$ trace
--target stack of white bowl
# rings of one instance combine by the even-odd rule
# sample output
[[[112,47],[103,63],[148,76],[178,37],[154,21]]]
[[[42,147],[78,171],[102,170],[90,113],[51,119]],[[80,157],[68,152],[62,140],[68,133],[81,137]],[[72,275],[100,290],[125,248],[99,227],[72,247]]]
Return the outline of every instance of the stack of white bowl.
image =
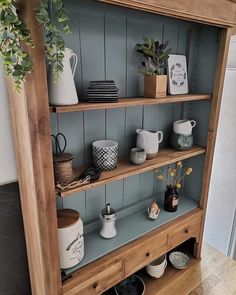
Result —
[[[156,260],[154,261],[150,264],[146,266],[146,271],[151,277],[156,278],[161,278],[164,273],[165,269],[167,265],[167,263],[166,254],[160,257]]]

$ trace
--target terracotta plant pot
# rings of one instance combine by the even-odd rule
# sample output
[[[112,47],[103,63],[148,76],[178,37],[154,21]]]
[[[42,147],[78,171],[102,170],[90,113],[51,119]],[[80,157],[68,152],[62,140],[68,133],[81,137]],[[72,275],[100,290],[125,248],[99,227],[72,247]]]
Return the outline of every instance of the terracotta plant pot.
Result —
[[[167,75],[159,75],[155,76],[149,75],[145,75],[144,78],[144,95],[145,97],[156,98],[166,97],[167,93]]]

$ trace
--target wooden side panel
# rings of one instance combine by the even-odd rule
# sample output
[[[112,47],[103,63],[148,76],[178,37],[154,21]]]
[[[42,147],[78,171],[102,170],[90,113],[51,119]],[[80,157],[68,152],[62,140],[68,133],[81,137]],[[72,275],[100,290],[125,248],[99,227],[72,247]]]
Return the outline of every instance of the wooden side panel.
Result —
[[[227,61],[228,52],[229,48],[230,40],[232,33],[232,29],[222,29],[220,32],[220,39],[218,61],[216,73],[215,86],[213,96],[213,100],[212,105],[210,123],[209,125],[208,140],[204,172],[202,190],[200,204],[200,208],[203,208],[204,212],[206,211],[207,202],[211,175],[214,153],[216,137],[220,110],[224,80]],[[200,241],[198,247],[196,247],[196,257],[199,257],[201,252],[203,232],[203,228],[202,228]],[[203,225],[205,216],[204,214],[203,221]]]
[[[57,230],[56,207],[54,188],[53,171],[52,161],[48,99],[45,61],[43,39],[41,28],[39,28],[35,15],[35,9],[39,4],[40,1],[24,1],[21,7],[22,15],[28,27],[31,31],[33,39],[37,45],[35,49],[30,49],[29,52],[32,58],[34,70],[27,78],[24,88],[20,95],[15,94],[13,84],[8,80],[9,100],[14,138],[14,142],[21,199],[26,242],[31,284],[32,294],[41,295],[50,295],[61,294],[61,286]]]
[[[177,0],[169,2],[164,0],[147,0],[143,1],[139,0],[124,0],[120,1],[116,0],[100,0],[98,1],[114,4],[145,11],[181,18],[181,19],[194,20],[197,22],[208,23],[208,24],[226,26],[235,26],[236,22],[236,8],[235,3],[229,1],[223,0],[213,1],[215,0],[203,0],[196,2],[185,0]]]

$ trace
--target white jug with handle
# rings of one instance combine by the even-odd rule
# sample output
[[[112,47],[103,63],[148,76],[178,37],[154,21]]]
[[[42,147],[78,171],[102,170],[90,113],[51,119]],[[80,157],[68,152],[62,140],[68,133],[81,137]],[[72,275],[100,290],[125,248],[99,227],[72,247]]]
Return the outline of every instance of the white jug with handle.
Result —
[[[159,149],[159,143],[161,143],[163,139],[163,135],[162,131],[149,130],[137,129],[136,131],[138,135],[137,136],[137,141],[136,143],[137,147],[145,149],[147,155],[147,159],[151,159],[156,157]]]
[[[77,64],[78,59],[76,54],[70,49],[69,48],[65,48],[64,58],[63,63],[64,69],[63,67],[63,72],[59,73],[59,77],[58,81],[54,81],[53,73],[52,68],[50,69],[48,79],[49,95],[49,99],[50,105],[73,105],[78,103],[78,98],[77,94],[74,80],[74,76]],[[73,59],[72,66],[70,62],[70,61],[72,57]]]

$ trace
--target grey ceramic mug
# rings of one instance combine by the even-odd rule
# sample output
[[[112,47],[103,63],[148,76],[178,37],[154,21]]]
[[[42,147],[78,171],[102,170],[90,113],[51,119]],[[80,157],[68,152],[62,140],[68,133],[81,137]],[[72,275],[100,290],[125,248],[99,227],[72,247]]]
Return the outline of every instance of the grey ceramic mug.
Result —
[[[130,155],[130,159],[133,164],[138,165],[139,165],[145,162],[146,160],[146,153],[144,149],[142,148],[135,148],[131,149]]]

